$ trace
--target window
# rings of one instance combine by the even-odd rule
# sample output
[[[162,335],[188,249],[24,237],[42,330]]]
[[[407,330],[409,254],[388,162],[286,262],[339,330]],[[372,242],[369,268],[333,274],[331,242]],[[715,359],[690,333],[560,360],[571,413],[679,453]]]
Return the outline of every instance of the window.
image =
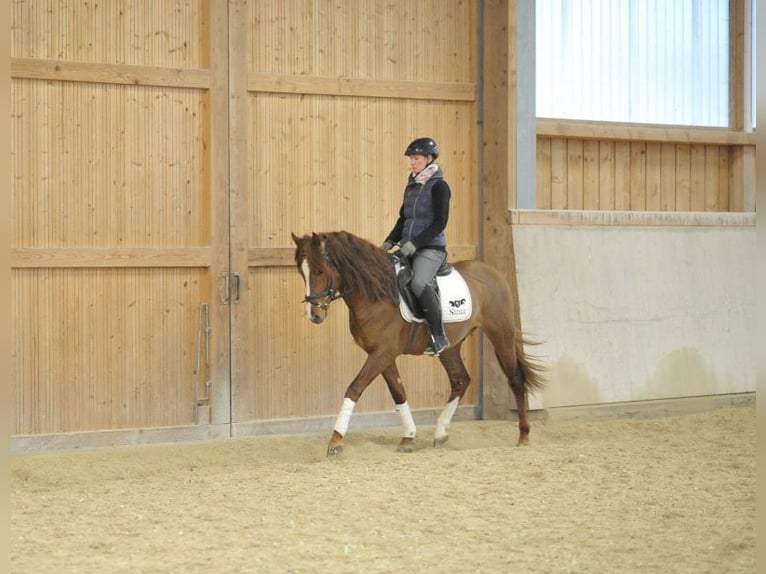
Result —
[[[726,127],[729,123],[729,0],[537,0],[536,8],[536,115],[540,117],[640,123]]]

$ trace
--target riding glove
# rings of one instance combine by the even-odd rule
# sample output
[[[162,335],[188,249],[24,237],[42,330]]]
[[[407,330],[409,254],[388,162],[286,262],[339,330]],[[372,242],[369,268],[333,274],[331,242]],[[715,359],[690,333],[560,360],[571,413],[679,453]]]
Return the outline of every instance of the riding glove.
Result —
[[[411,241],[407,241],[400,247],[400,251],[403,256],[408,257],[412,256],[417,250],[415,246]]]
[[[381,248],[385,251],[389,251],[393,248],[394,244],[393,242],[386,240],[381,246]]]

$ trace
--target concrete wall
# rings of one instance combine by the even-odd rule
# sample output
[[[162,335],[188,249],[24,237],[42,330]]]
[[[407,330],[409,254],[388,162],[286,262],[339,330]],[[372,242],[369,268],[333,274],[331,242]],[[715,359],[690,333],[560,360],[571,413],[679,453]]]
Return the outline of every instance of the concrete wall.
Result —
[[[530,408],[543,408],[725,394],[755,391],[756,286],[755,281],[755,215],[747,214],[532,211],[515,210],[511,215],[522,328],[527,335],[543,342],[527,351],[541,357],[550,368],[548,389],[531,401]]]

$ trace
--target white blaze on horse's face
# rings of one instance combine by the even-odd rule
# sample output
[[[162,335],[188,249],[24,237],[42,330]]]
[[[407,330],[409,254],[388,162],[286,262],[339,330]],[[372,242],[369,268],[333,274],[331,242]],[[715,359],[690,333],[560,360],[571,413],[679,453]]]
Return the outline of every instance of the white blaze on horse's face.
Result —
[[[308,298],[311,293],[310,276],[310,270],[309,265],[307,259],[303,259],[300,266],[301,271],[304,278],[305,286],[306,297]],[[310,321],[312,318],[312,307],[311,303],[307,301],[305,307],[305,315]]]

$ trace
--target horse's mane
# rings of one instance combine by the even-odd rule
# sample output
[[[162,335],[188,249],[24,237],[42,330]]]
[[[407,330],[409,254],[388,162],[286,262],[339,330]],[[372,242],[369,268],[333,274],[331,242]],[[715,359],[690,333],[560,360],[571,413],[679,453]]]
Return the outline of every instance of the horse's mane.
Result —
[[[324,241],[325,252],[344,280],[345,288],[356,294],[360,294],[371,301],[390,300],[397,301],[397,292],[396,279],[392,263],[385,251],[368,241],[345,231],[338,231],[319,234],[320,239]]]

